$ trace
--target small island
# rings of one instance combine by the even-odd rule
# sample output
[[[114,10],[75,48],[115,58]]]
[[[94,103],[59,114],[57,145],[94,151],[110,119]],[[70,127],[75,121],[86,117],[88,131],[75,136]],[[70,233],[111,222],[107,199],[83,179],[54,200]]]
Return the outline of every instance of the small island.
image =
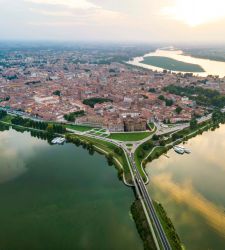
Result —
[[[149,57],[144,57],[144,60],[140,62],[144,64],[150,65],[168,70],[174,71],[191,72],[205,72],[205,70],[200,66],[196,64],[187,63],[166,57],[156,56],[147,56]]]

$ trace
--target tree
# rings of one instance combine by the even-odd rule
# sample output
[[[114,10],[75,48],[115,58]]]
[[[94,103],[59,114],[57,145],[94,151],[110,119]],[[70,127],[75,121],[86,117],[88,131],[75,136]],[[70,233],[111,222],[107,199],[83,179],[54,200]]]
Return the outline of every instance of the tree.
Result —
[[[113,164],[113,155],[111,153],[107,155],[107,159],[109,166],[112,166]]]
[[[4,118],[7,114],[7,112],[2,110],[0,110],[0,119]]]
[[[123,154],[123,150],[121,148],[117,147],[114,149],[114,151],[115,153],[121,156]]]
[[[165,100],[166,106],[172,106],[173,104],[173,100],[171,99],[167,99]]]
[[[154,140],[155,141],[159,140],[159,136],[155,134],[152,136],[153,141]]]
[[[223,114],[219,109],[215,109],[212,114],[212,120],[214,124],[220,123],[223,119]]]
[[[144,148],[142,149],[146,151],[149,150],[153,147],[153,143],[152,142],[148,142],[144,144],[143,144],[142,148]]]
[[[70,122],[74,122],[77,117],[80,117],[85,115],[85,111],[83,110],[79,110],[81,111],[78,111],[67,114],[64,115],[64,119]]]
[[[60,96],[61,96],[61,92],[58,90],[57,90],[53,92],[53,95]]]
[[[109,102],[113,102],[113,100],[106,98],[91,98],[83,100],[83,104],[90,106],[92,108],[94,108],[95,104],[100,103],[100,104],[102,103]]]
[[[166,98],[162,95],[161,95],[157,98],[160,100],[164,101],[165,99]]]
[[[47,132],[50,134],[53,134],[54,130],[53,132],[53,125],[52,124],[48,124],[47,128]]]
[[[183,87],[174,85],[170,85],[166,87],[163,90],[172,94],[178,95],[181,96],[186,96],[192,100],[196,101],[198,104],[206,106],[214,106],[220,108],[224,107],[225,105],[225,95],[222,95],[219,91],[215,90],[207,89],[200,87],[189,86]]]
[[[176,111],[177,114],[180,114],[181,113],[183,109],[179,106],[177,106],[175,111]]]
[[[149,88],[149,92],[154,93],[156,92],[156,89],[154,88]]]
[[[190,121],[190,127],[192,130],[196,129],[198,124],[196,118],[192,118]]]
[[[172,140],[175,141],[179,139],[181,137],[179,135],[175,133],[176,134],[172,134]]]
[[[145,155],[145,153],[143,149],[141,148],[139,152],[138,150],[138,155],[137,155],[139,159],[143,159]]]
[[[159,144],[161,145],[159,146],[165,146],[165,144],[166,144],[164,140],[160,140]]]

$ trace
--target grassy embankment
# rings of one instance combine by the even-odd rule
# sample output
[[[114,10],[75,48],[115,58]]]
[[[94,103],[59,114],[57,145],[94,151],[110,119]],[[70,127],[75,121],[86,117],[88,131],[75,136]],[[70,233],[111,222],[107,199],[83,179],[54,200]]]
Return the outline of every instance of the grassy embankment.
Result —
[[[120,141],[125,141],[129,142],[140,141],[148,137],[154,133],[155,133],[156,129],[156,128],[153,123],[148,124],[148,125],[151,131],[139,132],[131,132],[115,133],[111,133],[109,137],[107,138]]]
[[[74,143],[78,145],[82,145],[83,147],[88,149],[90,146],[94,148],[95,151],[97,151],[102,154],[105,154],[107,158],[110,165],[114,164],[118,171],[118,175],[120,179],[122,178],[123,174],[127,182],[128,183],[132,184],[132,179],[129,168],[126,158],[122,149],[120,149],[115,145],[111,143],[101,140],[84,136],[77,135],[71,134],[67,134],[66,137],[69,141]],[[80,144],[79,142],[80,139]]]

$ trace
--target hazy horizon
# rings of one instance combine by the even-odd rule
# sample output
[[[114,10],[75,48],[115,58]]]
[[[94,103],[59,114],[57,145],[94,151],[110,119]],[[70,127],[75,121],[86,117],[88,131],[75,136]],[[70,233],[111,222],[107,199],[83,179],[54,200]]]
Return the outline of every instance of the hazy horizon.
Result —
[[[224,30],[225,24],[225,4],[224,0],[200,0],[196,1],[192,0],[124,0],[122,1],[116,0],[13,0],[0,0],[0,16],[1,40],[31,41],[90,42],[112,42],[143,43],[184,44],[222,44],[225,40]]]

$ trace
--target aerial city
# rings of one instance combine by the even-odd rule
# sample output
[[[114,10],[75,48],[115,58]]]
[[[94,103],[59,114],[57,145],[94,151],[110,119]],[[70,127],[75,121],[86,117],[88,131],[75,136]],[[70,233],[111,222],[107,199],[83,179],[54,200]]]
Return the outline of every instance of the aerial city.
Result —
[[[225,2],[221,0],[167,0],[115,1],[103,0],[0,0],[0,162],[0,249],[7,250],[142,250],[225,250],[225,141]]]

